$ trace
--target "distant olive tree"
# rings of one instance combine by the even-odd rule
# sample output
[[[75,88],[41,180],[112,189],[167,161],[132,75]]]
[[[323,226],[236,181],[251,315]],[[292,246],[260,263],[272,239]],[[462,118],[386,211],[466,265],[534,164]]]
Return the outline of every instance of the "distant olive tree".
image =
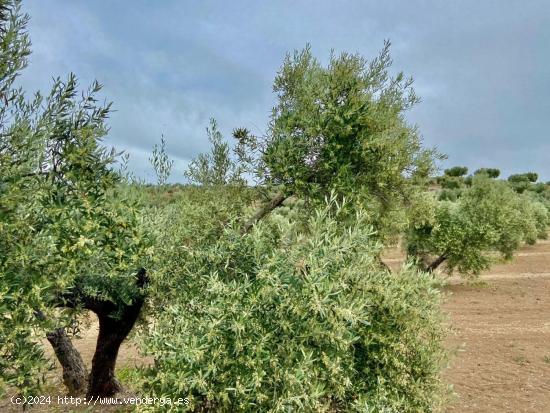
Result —
[[[149,160],[154,169],[157,179],[157,184],[160,186],[164,186],[171,174],[172,169],[174,161],[170,159],[166,151],[166,144],[163,136],[161,140],[160,146],[156,144],[153,146],[153,150],[152,155]]]
[[[462,191],[460,199],[436,201],[433,197],[431,207],[424,210],[431,211],[421,223],[412,225],[405,238],[405,243],[409,257],[416,259],[423,269],[431,272],[445,262],[448,271],[458,270],[462,275],[477,274],[490,266],[493,261],[490,252],[500,252],[504,258],[510,258],[523,242],[534,243],[538,237],[544,237],[547,230],[548,221],[544,206],[516,193],[506,182],[493,180],[484,174],[478,174],[473,179],[472,186]]]
[[[189,164],[188,168],[184,173],[190,182],[201,185],[212,186],[243,183],[244,179],[242,175],[244,171],[243,167],[231,157],[231,151],[229,145],[224,139],[218,128],[216,120],[212,118],[210,121],[210,127],[206,128],[208,139],[211,145],[211,149],[210,153],[202,153]]]
[[[484,174],[491,178],[497,179],[500,175],[500,170],[496,168],[480,168],[474,172],[474,175]]]
[[[467,167],[453,167],[455,168],[446,169],[443,175],[437,177],[436,182],[440,185],[442,190],[439,193],[439,200],[448,200],[455,201],[460,197],[464,189],[472,185],[471,184],[472,176],[464,176],[467,172]]]
[[[508,179],[509,182],[529,182],[533,183],[537,181],[538,179],[538,174],[533,172],[529,172],[525,173],[519,174],[514,174],[509,176]]]
[[[457,166],[444,170],[444,174],[448,176],[455,177],[460,177],[465,176],[468,172],[468,168],[464,166]]]
[[[529,190],[538,179],[538,174],[533,172],[526,172],[528,173],[516,174],[511,175],[508,177],[508,181],[514,190],[519,193],[523,193],[527,190]]]
[[[452,179],[445,179],[441,181],[441,187],[445,189],[459,189],[462,185],[464,183],[460,180],[450,178]]]

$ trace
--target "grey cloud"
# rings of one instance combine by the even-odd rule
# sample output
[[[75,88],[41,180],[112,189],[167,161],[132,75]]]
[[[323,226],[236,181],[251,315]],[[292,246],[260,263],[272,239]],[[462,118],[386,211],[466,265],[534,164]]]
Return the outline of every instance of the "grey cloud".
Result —
[[[34,0],[23,5],[31,15],[30,33],[35,46],[29,71],[21,80],[27,89],[45,89],[51,76],[75,71],[84,85],[97,78],[105,84],[104,97],[114,100],[116,111],[112,116],[109,143],[128,150],[137,174],[146,178],[149,170],[146,159],[152,145],[165,135],[169,151],[181,168],[198,153],[207,149],[205,129],[210,116],[215,116],[227,137],[234,126],[249,126],[259,134],[265,128],[274,97],[271,92],[271,82],[286,52],[311,43],[315,54],[326,61],[331,50],[357,52],[369,57],[375,56],[386,38],[392,39],[394,67],[414,77],[423,102],[408,114],[409,121],[418,125],[427,145],[436,145],[450,157],[445,165],[464,164],[472,168],[483,166],[499,166],[505,175],[526,170],[536,170],[544,180],[550,180],[550,165],[548,161],[550,104],[550,4],[546,1],[463,1],[457,2],[423,1],[404,2],[324,1],[231,2],[131,1],[57,1],[53,10],[51,3]]]

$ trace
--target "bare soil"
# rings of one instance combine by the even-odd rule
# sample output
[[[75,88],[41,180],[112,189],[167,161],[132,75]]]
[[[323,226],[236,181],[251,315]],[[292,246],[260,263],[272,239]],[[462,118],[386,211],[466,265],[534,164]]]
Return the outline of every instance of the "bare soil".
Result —
[[[448,366],[443,373],[444,380],[452,386],[453,395],[446,412],[475,413],[541,413],[550,412],[550,241],[539,241],[536,245],[523,247],[512,262],[495,265],[474,284],[452,276],[444,290],[446,297],[443,309],[447,313],[451,331],[446,343],[451,353]],[[97,323],[93,320],[90,327],[75,343],[89,366],[93,354],[97,332]],[[121,349],[117,367],[124,368],[151,362],[140,356],[134,346],[126,341]],[[69,411],[121,411],[117,407],[88,409],[54,405],[33,407],[30,412]],[[50,386],[52,396],[65,395],[59,367],[52,374],[53,386]],[[384,254],[384,261],[394,268],[399,267],[403,259],[402,254],[397,250],[391,250]],[[5,399],[0,402],[0,412],[22,411]],[[123,396],[129,397],[133,394],[129,388]]]
[[[451,357],[449,366],[443,373],[445,380],[454,386],[455,398],[448,408],[448,412],[495,413],[550,412],[550,241],[540,241],[536,246],[524,246],[512,263],[495,266],[481,277],[482,284],[472,285],[453,278],[446,290],[449,294],[444,307],[449,316],[452,332],[448,340],[448,346],[454,353]]]
[[[467,413],[550,413],[550,241],[543,240],[532,246],[523,246],[512,261],[496,265],[481,275],[476,282],[469,282],[456,276],[450,277],[444,291],[446,296],[443,308],[447,315],[450,326],[450,332],[446,343],[450,353],[449,364],[443,373],[443,378],[451,387],[453,393],[446,412]],[[397,248],[384,252],[383,261],[396,270],[403,261],[403,255]]]

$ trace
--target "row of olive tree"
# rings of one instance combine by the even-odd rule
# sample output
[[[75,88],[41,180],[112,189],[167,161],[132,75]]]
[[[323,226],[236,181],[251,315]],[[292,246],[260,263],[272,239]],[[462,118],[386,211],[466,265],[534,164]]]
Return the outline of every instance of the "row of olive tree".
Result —
[[[477,170],[472,174],[468,176],[468,167],[456,166],[445,170],[443,175],[432,179],[432,183],[437,185],[442,188],[439,198],[453,201],[459,198],[463,189],[472,185],[474,177],[481,175],[496,179],[500,176],[500,170],[496,168],[481,168]],[[534,192],[542,196],[546,199],[550,199],[550,186],[542,182],[537,182],[538,178],[538,174],[533,172],[510,175],[507,180],[508,184],[518,193],[530,192]]]

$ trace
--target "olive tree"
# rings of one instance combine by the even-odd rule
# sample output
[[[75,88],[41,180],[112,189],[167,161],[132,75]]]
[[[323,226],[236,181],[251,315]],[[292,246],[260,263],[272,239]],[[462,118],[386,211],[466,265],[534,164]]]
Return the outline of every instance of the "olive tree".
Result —
[[[306,199],[312,205],[321,203],[334,190],[339,197],[345,196],[369,209],[376,229],[381,237],[393,235],[401,230],[404,220],[401,212],[408,201],[412,183],[426,179],[432,170],[435,151],[423,148],[417,130],[406,122],[404,113],[419,101],[412,88],[412,80],[399,73],[393,77],[389,73],[391,62],[388,41],[378,57],[370,61],[358,55],[345,53],[331,56],[328,66],[323,66],[312,54],[309,47],[287,56],[275,79],[274,90],[279,100],[273,111],[268,131],[265,136],[253,137],[239,129],[235,136],[241,145],[249,148],[257,162],[257,171],[265,185],[276,189],[276,195],[245,225],[248,230],[255,221],[279,206],[290,196]]]
[[[157,184],[161,186],[165,185],[169,177],[170,177],[174,161],[170,159],[166,151],[166,143],[163,136],[161,139],[160,146],[156,144],[153,146],[153,150],[152,155],[149,160],[155,172],[157,180]]]
[[[409,266],[391,276],[377,264],[381,247],[367,213],[357,210],[356,220],[346,218],[346,205],[338,202],[335,195],[325,206],[316,208],[304,224],[285,215],[279,208],[243,235],[238,218],[222,227],[209,209],[199,208],[185,200],[163,218],[171,223],[167,247],[162,265],[154,272],[150,295],[155,311],[154,321],[141,332],[142,350],[154,359],[154,364],[139,370],[139,381],[143,393],[151,397],[189,398],[190,406],[140,406],[142,410],[234,411],[399,412],[435,412],[441,388],[439,376],[443,354],[438,291],[431,276]]]
[[[508,177],[508,181],[515,191],[519,193],[523,193],[533,187],[533,185],[538,179],[538,174],[533,172],[526,172],[528,173],[516,174],[511,175]]]
[[[243,128],[234,130],[236,163],[259,180],[251,195],[266,193],[272,196],[262,205],[246,206],[228,190],[233,187],[225,174],[213,174],[215,164],[229,165],[229,148],[224,146],[222,163],[211,154],[194,163],[197,176],[222,176],[220,180],[196,179],[200,186],[191,188],[177,203],[147,218],[159,247],[153,264],[149,300],[155,320],[138,331],[142,349],[155,363],[139,371],[141,391],[150,396],[188,397],[194,411],[374,411],[426,412],[435,410],[440,387],[438,375],[442,354],[438,296],[433,277],[409,266],[392,275],[380,266],[381,240],[398,231],[406,221],[404,205],[423,203],[416,186],[428,180],[435,152],[423,149],[417,131],[404,121],[404,111],[418,100],[403,75],[390,78],[388,43],[378,58],[370,62],[357,55],[334,56],[325,68],[306,50],[287,57],[274,83],[278,99],[266,136],[256,137]],[[168,410],[182,407],[163,406]]]
[[[534,172],[528,172],[526,173],[518,174],[514,174],[509,176],[508,179],[509,182],[521,182],[525,181],[533,183],[537,181],[538,179],[538,174]]]
[[[500,170],[496,168],[480,168],[474,172],[474,175],[485,174],[491,178],[498,178],[500,175]]]
[[[458,270],[462,274],[477,274],[491,265],[491,252],[498,252],[505,258],[510,258],[523,242],[534,242],[545,234],[548,221],[546,208],[539,202],[534,202],[528,198],[517,194],[506,182],[493,180],[484,174],[478,174],[473,179],[471,187],[463,190],[459,199],[453,202],[448,200],[438,201],[434,197],[426,202],[432,204],[423,211],[433,211],[425,215],[423,220],[412,221],[405,240],[407,251],[426,271],[433,271],[445,262],[448,271]]]
[[[117,155],[100,144],[108,129],[105,124],[111,105],[98,105],[96,96],[102,86],[95,83],[79,97],[76,78],[71,73],[65,81],[57,79],[48,95],[36,94],[33,99],[27,100],[22,90],[13,85],[17,77],[26,66],[30,43],[25,30],[28,17],[21,14],[19,1],[1,0],[0,5],[0,91],[0,354],[0,387],[17,386],[24,392],[31,392],[38,387],[45,364],[44,353],[39,340],[46,332],[64,369],[65,382],[70,390],[82,391],[87,378],[82,361],[64,329],[78,321],[83,310],[90,310],[98,316],[100,329],[88,387],[88,395],[106,395],[117,391],[120,387],[114,376],[114,368],[119,347],[135,322],[143,302],[143,288],[147,279],[144,268],[148,242],[141,230],[136,208],[118,197],[115,190],[118,176],[111,167]]]
[[[243,179],[242,175],[244,171],[239,163],[231,158],[230,147],[219,130],[216,121],[212,118],[210,121],[210,127],[206,128],[208,139],[211,145],[211,149],[210,153],[202,153],[190,163],[184,174],[189,180],[192,183],[200,185],[210,185],[217,186],[222,185],[243,183]]]
[[[468,172],[468,168],[464,166],[457,166],[444,170],[444,174],[447,176],[454,177],[461,177],[465,176]]]

